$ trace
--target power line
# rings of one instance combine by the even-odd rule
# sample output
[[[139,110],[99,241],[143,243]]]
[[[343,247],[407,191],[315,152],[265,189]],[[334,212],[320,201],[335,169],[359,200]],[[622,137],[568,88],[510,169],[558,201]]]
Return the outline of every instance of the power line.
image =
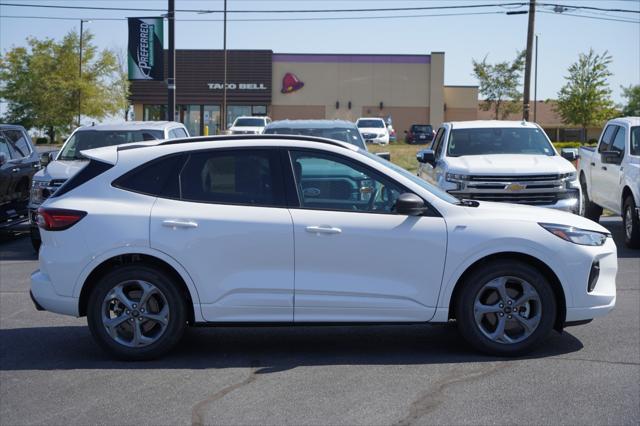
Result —
[[[511,2],[500,4],[483,4],[461,5],[437,6],[404,7],[386,8],[365,8],[343,9],[312,9],[290,10],[283,9],[271,10],[229,10],[228,13],[344,13],[367,12],[415,11],[426,10],[466,9],[475,8],[482,8],[506,6],[523,6],[528,4],[528,2]],[[46,8],[59,9],[124,11],[157,12],[166,12],[166,9],[146,8],[102,7],[104,6],[80,6],[58,5],[29,4],[13,3],[0,3],[0,6],[21,7]],[[176,12],[201,13],[223,13],[223,10],[195,9],[176,9]]]
[[[558,16],[559,15],[564,16],[579,17],[591,19],[611,21],[631,23],[640,24],[640,20],[619,19],[600,16],[593,16],[576,14],[563,12],[564,13],[560,13],[548,11],[538,11],[541,13],[554,15]]]
[[[503,15],[505,12],[471,12],[467,13],[427,14],[400,15],[384,16],[368,16],[336,17],[321,17],[299,18],[250,18],[228,19],[227,22],[270,22],[293,21],[321,21],[344,20],[366,20],[370,19],[374,20],[378,19],[411,18],[448,17],[449,16],[468,16],[498,14]],[[34,16],[12,15],[0,15],[0,18],[31,19],[58,20],[65,20],[76,21],[80,18],[58,17]],[[176,22],[223,22],[223,19],[183,19],[175,18]],[[123,21],[128,18],[83,18],[94,21]]]

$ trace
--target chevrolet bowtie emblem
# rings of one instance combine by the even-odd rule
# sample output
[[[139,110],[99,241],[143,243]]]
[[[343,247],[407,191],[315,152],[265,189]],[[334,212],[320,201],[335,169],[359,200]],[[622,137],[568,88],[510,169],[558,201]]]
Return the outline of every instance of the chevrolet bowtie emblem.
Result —
[[[526,185],[522,185],[517,183],[510,183],[506,188],[506,190],[511,191],[520,191],[526,189]]]

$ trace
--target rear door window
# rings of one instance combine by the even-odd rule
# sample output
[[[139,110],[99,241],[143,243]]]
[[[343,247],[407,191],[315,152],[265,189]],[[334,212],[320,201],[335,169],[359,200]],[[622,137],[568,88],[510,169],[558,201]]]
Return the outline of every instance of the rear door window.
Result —
[[[182,200],[220,204],[234,204],[252,206],[285,206],[285,201],[281,171],[277,150],[253,150],[216,150],[199,152],[190,154],[187,161],[180,174],[180,182],[181,196]]]

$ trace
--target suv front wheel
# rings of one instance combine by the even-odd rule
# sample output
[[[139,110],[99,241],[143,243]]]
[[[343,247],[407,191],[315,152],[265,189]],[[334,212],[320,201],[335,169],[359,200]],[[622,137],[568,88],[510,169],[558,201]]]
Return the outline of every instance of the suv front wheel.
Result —
[[[159,357],[176,345],[182,336],[186,325],[186,308],[184,299],[177,287],[164,272],[142,265],[127,265],[112,270],[99,281],[90,295],[87,310],[88,325],[93,336],[98,344],[117,358],[131,360],[145,360]]]
[[[469,274],[463,283],[463,287],[456,302],[456,315],[459,331],[468,342],[477,349],[488,354],[502,356],[517,356],[526,353],[551,332],[556,316],[556,303],[553,291],[549,282],[537,269],[523,262],[503,260],[487,263]]]

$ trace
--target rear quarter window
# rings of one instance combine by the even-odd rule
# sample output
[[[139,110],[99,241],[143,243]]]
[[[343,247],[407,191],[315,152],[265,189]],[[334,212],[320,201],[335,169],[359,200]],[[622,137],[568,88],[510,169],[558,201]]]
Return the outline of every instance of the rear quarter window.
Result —
[[[113,186],[122,189],[144,194],[166,198],[180,198],[179,175],[185,161],[187,155],[179,154],[175,154],[168,156],[159,158],[143,165],[124,175],[113,182]]]

